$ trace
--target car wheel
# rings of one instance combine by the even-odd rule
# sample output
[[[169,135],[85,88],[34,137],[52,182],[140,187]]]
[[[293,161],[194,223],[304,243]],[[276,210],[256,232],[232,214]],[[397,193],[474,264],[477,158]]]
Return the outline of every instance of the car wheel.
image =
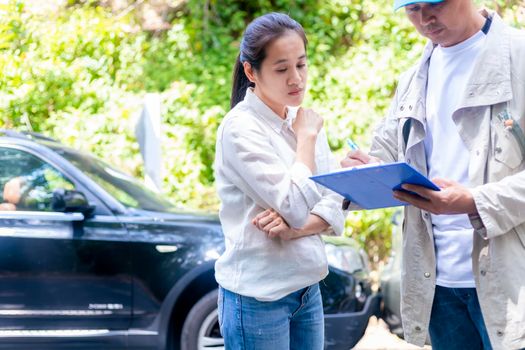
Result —
[[[218,296],[218,290],[214,290],[200,299],[191,309],[184,323],[181,338],[181,350],[201,350],[210,349],[217,350],[224,349],[224,341],[221,335],[218,320],[217,302]]]

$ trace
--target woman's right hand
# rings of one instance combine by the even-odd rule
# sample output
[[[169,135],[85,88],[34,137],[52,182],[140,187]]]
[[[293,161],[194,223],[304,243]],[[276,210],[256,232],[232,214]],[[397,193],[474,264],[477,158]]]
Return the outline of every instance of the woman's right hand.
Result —
[[[297,115],[293,123],[293,129],[298,139],[302,137],[316,137],[323,125],[323,118],[312,109],[305,109],[301,107],[297,110]]]
[[[347,153],[347,155],[340,163],[343,168],[356,166],[373,163],[379,163],[380,159],[376,157],[371,156],[365,153],[361,150],[352,150]]]
[[[292,126],[296,136],[297,140],[296,160],[306,165],[310,169],[312,173],[315,173],[316,166],[315,159],[315,149],[317,136],[323,125],[323,118],[311,109],[307,109],[299,108],[295,119]]]

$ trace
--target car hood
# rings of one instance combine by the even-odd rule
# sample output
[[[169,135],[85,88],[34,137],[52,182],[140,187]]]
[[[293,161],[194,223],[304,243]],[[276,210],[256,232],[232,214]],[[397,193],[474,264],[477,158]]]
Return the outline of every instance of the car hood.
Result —
[[[153,243],[179,243],[183,242],[188,243],[193,242],[194,244],[220,246],[224,246],[224,238],[218,216],[210,213],[183,211],[169,213],[149,211],[133,209],[124,214],[118,216],[118,221],[126,226],[128,230],[135,240],[141,240]]]
[[[220,225],[219,215],[215,213],[197,211],[181,210],[170,212],[160,212],[137,209],[131,209],[126,216],[130,222],[133,221],[139,222],[150,221],[170,223],[171,222],[197,222],[206,223],[212,225]]]

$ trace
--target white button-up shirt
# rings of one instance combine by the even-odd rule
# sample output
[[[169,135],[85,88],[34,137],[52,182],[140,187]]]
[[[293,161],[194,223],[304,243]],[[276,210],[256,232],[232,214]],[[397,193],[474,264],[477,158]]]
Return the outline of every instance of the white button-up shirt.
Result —
[[[306,165],[296,161],[296,137],[291,127],[292,119],[290,112],[288,119],[282,119],[260,100],[249,88],[245,99],[227,114],[218,129],[215,164],[215,176],[218,193],[221,200],[220,218],[225,237],[225,251],[215,264],[216,280],[224,288],[239,294],[256,298],[263,301],[277,300],[295,291],[318,282],[328,274],[324,244],[319,234],[311,235],[288,241],[279,238],[271,239],[250,222],[256,215],[269,208],[276,210],[292,227],[299,228],[305,224],[310,213],[318,215],[330,224],[335,233],[340,234],[344,226],[344,215],[341,207],[342,197],[327,189],[317,185],[309,178],[313,174]],[[322,174],[339,168],[330,150],[325,134],[322,130],[317,137],[315,155],[316,173]]]

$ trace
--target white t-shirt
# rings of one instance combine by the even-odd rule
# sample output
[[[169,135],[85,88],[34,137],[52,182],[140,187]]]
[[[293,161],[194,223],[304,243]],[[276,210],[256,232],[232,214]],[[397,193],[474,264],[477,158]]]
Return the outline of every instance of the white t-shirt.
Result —
[[[274,208],[293,227],[302,227],[310,213],[316,214],[329,223],[337,234],[343,233],[344,215],[341,209],[342,197],[316,184],[308,178],[313,174],[306,165],[296,161],[296,138],[291,126],[293,113],[285,120],[279,117],[254,94],[252,90],[248,89],[245,99],[230,111],[223,120],[217,134],[215,169],[216,186],[221,201],[220,218],[225,238],[225,251],[215,264],[215,278],[222,287],[233,292],[265,301],[277,300],[293,292],[322,280],[329,273],[324,245],[320,235],[312,235],[288,241],[279,238],[271,239],[251,223],[253,217],[269,208]],[[316,141],[315,158],[317,173],[325,173],[336,169],[338,165],[330,150],[325,133],[321,130]]]
[[[429,178],[439,177],[453,180],[469,187],[468,169],[469,161],[469,152],[461,138],[452,117],[465,90],[467,82],[473,71],[474,63],[484,43],[485,34],[480,31],[468,39],[452,47],[445,47],[437,46],[433,51],[430,62],[426,95],[426,137],[424,141],[425,145],[429,174]],[[473,229],[466,214],[459,215],[432,215],[432,219],[437,266],[437,285],[452,288],[470,288],[475,287],[471,257],[473,241]]]

